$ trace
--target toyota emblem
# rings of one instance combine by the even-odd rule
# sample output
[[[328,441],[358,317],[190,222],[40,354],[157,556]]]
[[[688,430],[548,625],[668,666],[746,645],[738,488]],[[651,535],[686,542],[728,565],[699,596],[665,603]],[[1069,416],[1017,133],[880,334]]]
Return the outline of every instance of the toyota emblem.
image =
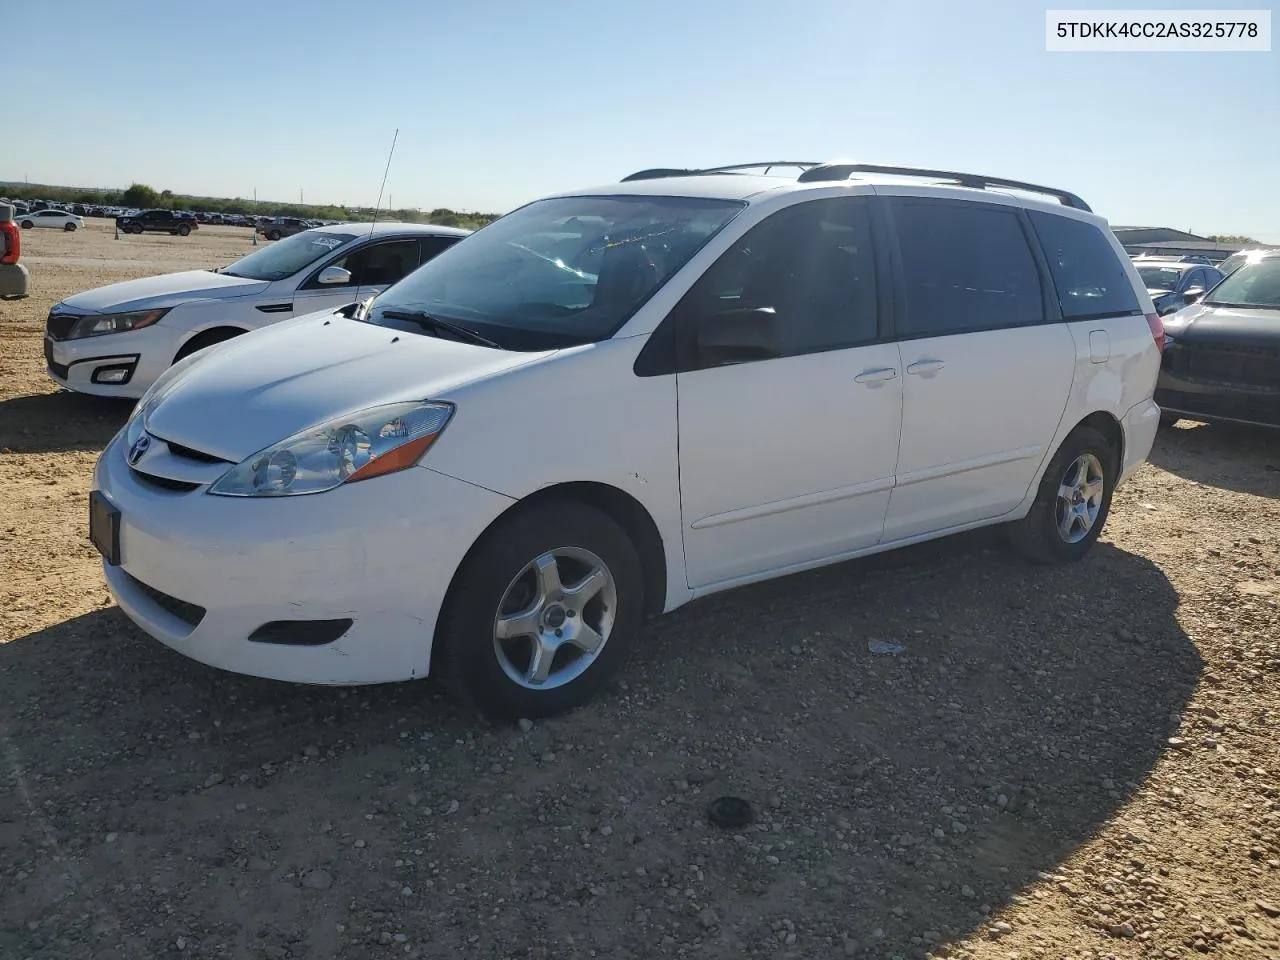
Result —
[[[132,465],[136,465],[150,447],[150,438],[148,434],[144,433],[133,443],[128,453],[128,462]]]

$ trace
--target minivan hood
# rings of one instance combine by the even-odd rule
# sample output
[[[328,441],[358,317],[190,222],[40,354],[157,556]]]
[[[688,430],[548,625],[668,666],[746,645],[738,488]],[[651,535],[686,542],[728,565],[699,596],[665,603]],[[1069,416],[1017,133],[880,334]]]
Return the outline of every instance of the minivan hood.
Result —
[[[269,286],[269,282],[225,275],[206,270],[192,270],[116,283],[79,293],[65,299],[62,303],[74,310],[96,313],[121,312],[126,310],[168,308],[193,299],[239,297],[261,292]]]
[[[157,436],[235,463],[308,427],[373,406],[409,400],[446,399],[449,391],[551,355],[554,351],[538,353],[506,351],[380,327],[325,310],[265,327],[215,347],[163,388],[163,397],[147,418],[146,428]]]
[[[1224,307],[1198,303],[1164,318],[1165,331],[1177,341],[1212,343],[1235,346],[1280,349],[1280,310]]]

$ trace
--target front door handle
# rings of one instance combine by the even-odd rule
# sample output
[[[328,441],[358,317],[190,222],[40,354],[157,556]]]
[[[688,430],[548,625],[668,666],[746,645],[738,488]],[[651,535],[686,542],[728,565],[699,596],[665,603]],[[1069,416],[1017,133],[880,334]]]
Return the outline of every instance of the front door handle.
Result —
[[[907,366],[906,370],[908,374],[926,377],[931,377],[935,375],[945,367],[945,361],[939,360],[920,360]]]
[[[855,382],[860,383],[879,383],[897,378],[898,372],[895,368],[881,368],[866,370],[854,377]]]

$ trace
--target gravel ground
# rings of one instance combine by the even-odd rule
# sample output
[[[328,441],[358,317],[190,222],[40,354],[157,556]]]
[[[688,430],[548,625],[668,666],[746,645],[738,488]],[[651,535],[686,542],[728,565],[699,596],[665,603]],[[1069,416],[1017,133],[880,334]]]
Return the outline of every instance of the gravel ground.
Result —
[[[433,681],[353,690],[313,689],[216,673],[147,639],[111,604],[86,535],[85,504],[93,461],[129,408],[51,393],[41,360],[42,318],[54,299],[94,285],[165,270],[224,263],[248,249],[248,232],[206,227],[193,237],[113,237],[107,225],[72,234],[26,233],[35,295],[0,312],[0,957],[455,958],[1189,957],[1280,958],[1280,437],[1260,432],[1184,423],[1160,436],[1150,464],[1118,494],[1104,538],[1085,563],[1055,570],[1024,566],[985,532],[705,599],[652,626],[624,678],[595,705],[556,721],[497,729],[454,706]],[[738,832],[707,825],[707,801],[726,793],[750,800],[756,820]],[[904,644],[901,655],[869,653],[871,639]]]

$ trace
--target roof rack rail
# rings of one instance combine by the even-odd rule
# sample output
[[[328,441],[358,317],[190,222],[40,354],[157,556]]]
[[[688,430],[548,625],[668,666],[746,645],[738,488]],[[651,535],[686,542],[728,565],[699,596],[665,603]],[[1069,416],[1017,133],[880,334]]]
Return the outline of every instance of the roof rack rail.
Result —
[[[741,173],[745,171],[762,168],[766,174],[772,167],[799,167],[802,171],[822,165],[820,161],[768,161],[764,162],[745,163],[707,168],[655,168],[638,171],[623,178],[621,182],[625,182],[673,177]]]
[[[953,182],[964,187],[979,189],[1002,187],[1032,192],[1055,197],[1064,205],[1088,212],[1092,212],[1090,207],[1079,196],[1061,189],[1001,178],[964,173],[910,167],[844,162],[833,162],[814,166],[803,171],[798,178],[799,182],[819,182],[844,180],[857,173],[874,173],[935,179]]]

